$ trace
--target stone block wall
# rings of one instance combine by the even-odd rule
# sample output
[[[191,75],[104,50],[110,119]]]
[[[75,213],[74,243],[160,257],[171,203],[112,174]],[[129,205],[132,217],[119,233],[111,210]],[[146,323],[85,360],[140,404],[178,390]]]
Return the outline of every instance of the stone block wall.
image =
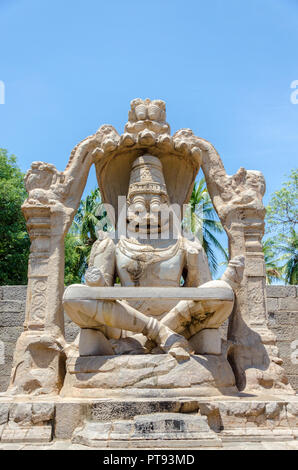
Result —
[[[298,304],[297,294],[298,286],[267,286],[267,302],[269,321],[269,325],[276,335],[281,358],[283,359],[285,369],[287,373],[291,384],[296,391],[298,391],[298,364],[295,364],[295,357],[298,362],[298,351],[295,355],[295,349],[298,350]],[[5,391],[9,381],[13,354],[16,341],[23,329],[26,295],[26,286],[0,286],[0,392]],[[68,342],[72,342],[78,334],[79,329],[66,315],[65,320],[65,328],[66,338]],[[225,324],[222,328],[222,334],[225,335]],[[297,346],[293,345],[297,340]]]
[[[293,388],[298,392],[298,301],[297,296],[298,286],[267,286],[267,306],[269,321],[269,327],[275,334],[277,338],[277,345],[279,349],[279,353],[284,362],[283,366],[287,373],[290,382]]]
[[[26,286],[2,286],[0,289],[0,365],[0,392],[5,391],[9,381],[15,344],[23,329],[23,325],[25,314]]]

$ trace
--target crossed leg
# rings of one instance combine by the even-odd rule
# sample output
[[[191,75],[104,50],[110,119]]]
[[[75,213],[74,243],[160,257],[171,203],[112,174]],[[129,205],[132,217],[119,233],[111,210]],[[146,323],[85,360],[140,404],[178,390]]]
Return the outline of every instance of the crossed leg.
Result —
[[[232,311],[234,301],[226,301],[213,299],[211,300],[189,301],[180,301],[168,314],[164,316],[161,322],[169,328],[188,339],[199,331],[205,329],[219,328],[222,323],[228,318]],[[221,281],[211,281],[201,286],[203,287],[224,288],[231,292],[232,288],[224,281],[220,280]]]
[[[83,300],[69,296],[66,289],[63,302],[63,305],[66,312],[71,319],[82,328],[89,328],[100,329],[104,326],[126,330],[136,333],[140,333],[156,342],[163,350],[178,358],[188,358],[190,347],[187,340],[182,336],[176,333],[171,329],[154,318],[146,316],[125,302],[121,301]]]

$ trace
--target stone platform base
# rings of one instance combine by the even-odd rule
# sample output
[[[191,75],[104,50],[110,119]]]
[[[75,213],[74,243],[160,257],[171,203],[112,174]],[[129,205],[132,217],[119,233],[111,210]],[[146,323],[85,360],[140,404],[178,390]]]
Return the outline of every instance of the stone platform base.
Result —
[[[184,441],[184,446],[209,447],[222,447],[222,442],[215,432],[211,430],[205,416],[195,415],[190,415],[179,413],[157,413],[153,414],[136,416],[130,420],[120,420],[112,422],[88,422],[83,426],[78,428],[74,433],[72,440],[73,443],[86,445],[90,447],[111,447],[120,446],[125,443],[125,447],[143,447],[145,442],[147,447],[156,447],[157,443],[163,447],[173,447]]]
[[[65,440],[75,445],[90,448],[177,448],[221,448],[228,443],[287,442],[298,443],[298,396],[282,396],[278,398],[271,396],[244,396],[240,394],[233,397],[211,397],[164,399],[69,399],[58,397],[0,397],[0,444],[25,443],[42,444]]]
[[[218,356],[214,355],[192,355],[190,359],[178,361],[169,354],[161,354],[157,355],[137,355],[72,357],[67,360],[67,370],[63,388],[60,396],[67,397],[93,398],[110,397],[124,397],[128,398],[153,397],[162,398],[191,396],[189,397],[228,395],[237,394],[237,389],[235,385],[235,378],[229,363],[223,355]]]

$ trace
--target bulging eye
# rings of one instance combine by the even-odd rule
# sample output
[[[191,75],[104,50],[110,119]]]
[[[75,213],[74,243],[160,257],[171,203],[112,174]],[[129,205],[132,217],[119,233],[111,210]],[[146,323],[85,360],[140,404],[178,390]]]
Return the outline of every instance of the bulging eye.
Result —
[[[133,207],[134,211],[138,214],[144,212],[145,210],[145,206],[141,203],[139,202],[133,205],[135,206]]]
[[[151,211],[154,212],[159,212],[160,210],[160,204],[159,202],[155,202],[151,204],[150,207]]]

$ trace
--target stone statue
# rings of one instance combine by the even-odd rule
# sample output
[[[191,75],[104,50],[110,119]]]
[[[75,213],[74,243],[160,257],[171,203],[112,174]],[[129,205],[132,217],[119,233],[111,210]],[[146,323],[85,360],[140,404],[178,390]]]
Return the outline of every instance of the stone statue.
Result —
[[[132,101],[124,131],[120,136],[112,125],[104,125],[73,148],[66,169],[60,173],[52,164],[34,161],[25,178],[28,196],[22,207],[31,241],[31,250],[28,269],[28,284],[24,330],[17,341],[8,395],[57,395],[86,398],[120,396],[177,397],[236,394],[242,391],[260,394],[282,390],[286,393],[293,393],[278,356],[275,335],[268,329],[265,287],[265,267],[261,241],[263,236],[265,211],[262,200],[266,188],[262,173],[241,168],[233,176],[228,175],[218,154],[211,143],[197,136],[189,129],[181,129],[171,135],[163,100],[138,99]],[[64,287],[64,238],[75,216],[92,165],[94,165],[101,195],[115,228],[115,237],[101,232],[92,249],[84,284]],[[195,179],[201,167],[204,174],[211,199],[228,237],[230,262],[221,280],[212,280],[204,251],[199,240],[177,231],[176,217],[163,217],[173,206],[180,211],[189,200]],[[64,309],[73,321],[81,327],[80,338],[69,346],[64,338]],[[118,222],[122,213],[118,205],[119,195],[128,200],[124,234]],[[218,328],[229,318],[227,339],[222,341]]]
[[[159,158],[145,153],[134,160],[131,168],[128,195],[128,220],[127,237],[122,235],[117,242],[106,236],[94,243],[90,257],[89,267],[85,275],[86,282],[84,299],[81,298],[82,292],[76,284],[67,288],[64,295],[63,304],[66,312],[74,322],[82,328],[80,349],[86,355],[92,355],[94,346],[90,338],[94,336],[92,330],[97,330],[104,334],[97,338],[103,344],[97,346],[106,354],[111,353],[111,344],[115,352],[146,353],[154,351],[167,352],[179,359],[187,359],[190,352],[201,352],[198,348],[198,333],[206,329],[217,329],[229,316],[233,308],[232,291],[241,281],[244,265],[244,257],[239,256],[232,260],[220,281],[212,281],[205,253],[198,239],[189,240],[181,235],[176,239],[170,234],[168,217],[158,217],[170,202],[164,178],[162,164]],[[205,300],[181,300],[157,298],[128,301],[116,300],[88,299],[88,291],[96,290],[97,286],[113,286],[117,274],[120,279],[121,286],[136,286],[140,288],[140,297],[142,297],[142,287],[162,287],[166,289],[170,287],[180,287],[182,277],[184,287],[207,287],[214,292],[214,298]],[[219,288],[226,291],[230,299],[225,301],[215,298]],[[129,225],[137,230],[130,234]],[[125,341],[127,337],[136,341]],[[107,339],[112,339],[111,343],[107,345]],[[91,348],[88,352],[88,341]]]

